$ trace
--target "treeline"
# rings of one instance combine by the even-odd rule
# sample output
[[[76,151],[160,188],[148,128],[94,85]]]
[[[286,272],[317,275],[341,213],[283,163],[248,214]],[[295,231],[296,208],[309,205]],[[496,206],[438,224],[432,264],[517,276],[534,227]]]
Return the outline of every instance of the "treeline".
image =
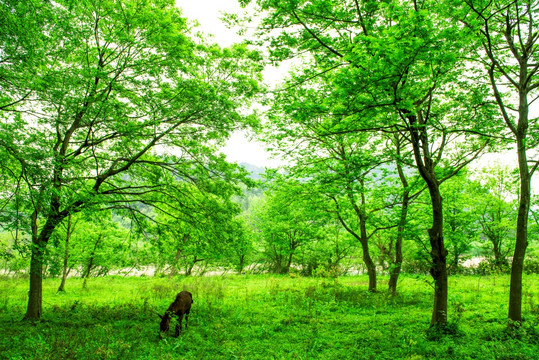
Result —
[[[64,290],[65,278],[71,276],[86,278],[93,276],[142,274],[151,276],[200,275],[207,273],[270,273],[330,277],[368,272],[364,262],[365,252],[353,231],[359,222],[352,210],[336,212],[333,201],[305,181],[286,180],[274,173],[263,188],[245,188],[241,196],[233,196],[228,206],[236,211],[210,207],[208,203],[195,205],[204,214],[221,212],[222,221],[212,218],[192,223],[162,214],[152,208],[139,207],[146,217],[131,217],[125,213],[113,211],[73,215],[64,220],[53,234],[44,257],[44,276],[61,279],[60,290]],[[446,239],[448,250],[448,270],[450,274],[476,274],[510,273],[510,258],[514,249],[516,203],[514,177],[509,168],[496,167],[470,173],[463,171],[442,189],[445,201]],[[397,179],[389,177],[386,172],[374,173],[364,185],[365,210],[368,214],[365,225],[369,246],[366,251],[372,259],[376,274],[394,274],[397,260],[396,247],[402,206],[393,195]],[[401,271],[410,274],[428,274],[430,265],[426,229],[429,220],[426,194],[422,194],[409,206],[410,215],[402,241]],[[25,228],[12,232],[3,232],[1,236],[2,270],[6,276],[27,276],[29,271],[31,239]],[[530,217],[532,246],[525,264],[526,273],[539,273],[539,247],[535,246],[539,225],[539,209],[533,208]],[[398,285],[391,284],[389,290],[395,292]],[[379,290],[380,285],[374,285],[373,291]]]

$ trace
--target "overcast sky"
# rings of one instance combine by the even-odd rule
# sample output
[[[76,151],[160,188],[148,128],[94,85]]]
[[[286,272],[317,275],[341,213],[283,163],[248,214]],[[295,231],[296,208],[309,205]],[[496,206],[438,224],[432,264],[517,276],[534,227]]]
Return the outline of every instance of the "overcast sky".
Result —
[[[228,46],[235,42],[241,41],[241,37],[237,35],[234,29],[228,29],[219,18],[226,12],[242,14],[245,10],[239,6],[238,0],[176,0],[177,5],[182,9],[184,15],[191,20],[197,20],[200,25],[198,29],[203,32],[214,36],[214,40],[222,46]],[[244,133],[236,132],[231,137],[223,151],[227,156],[227,160],[235,162],[244,162],[263,167],[268,167],[277,166],[283,163],[283,160],[270,159],[269,155],[264,149],[264,145],[255,141],[249,141],[246,137]],[[473,167],[494,166],[498,163],[506,164],[512,166],[517,166],[515,151],[507,151],[502,154],[492,154],[484,156],[482,160],[473,164]],[[534,178],[534,188],[539,188],[539,175]],[[278,71],[275,71],[270,74],[272,81],[276,81]],[[281,69],[280,73],[285,72],[285,69]]]
[[[215,41],[219,44],[224,47],[241,41],[241,37],[237,35],[235,29],[228,29],[219,18],[225,13],[235,13],[242,14],[245,10],[240,7],[237,0],[175,0],[178,6],[189,20],[197,20],[200,25],[197,29],[204,33],[213,35]],[[254,141],[249,141],[244,132],[234,132],[222,151],[226,154],[228,160],[234,162],[244,162],[263,167],[269,167],[278,166],[282,161],[271,159],[269,155],[264,149],[264,144]]]

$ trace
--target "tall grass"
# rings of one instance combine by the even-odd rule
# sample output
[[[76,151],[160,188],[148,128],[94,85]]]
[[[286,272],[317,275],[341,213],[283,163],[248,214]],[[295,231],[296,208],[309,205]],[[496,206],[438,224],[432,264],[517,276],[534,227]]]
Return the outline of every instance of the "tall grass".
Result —
[[[58,279],[44,280],[44,314],[42,320],[34,324],[22,321],[27,299],[27,282],[21,279],[0,279],[0,359],[7,359],[536,359],[539,352],[539,338],[536,332],[539,319],[539,275],[527,275],[524,280],[526,287],[523,306],[525,324],[516,335],[505,332],[509,279],[505,276],[471,277],[451,277],[450,282],[450,322],[456,330],[447,335],[434,336],[427,331],[431,316],[432,290],[427,278],[403,277],[399,285],[400,293],[395,298],[382,291],[373,295],[367,291],[367,277],[359,276],[330,279],[246,275],[221,277],[134,278],[112,277],[90,279],[85,290],[80,279],[69,279],[64,293],[56,293]],[[160,341],[157,336],[158,322],[157,312],[162,313],[181,289],[193,292],[194,302],[189,320],[189,329],[183,331],[179,338],[167,337]]]

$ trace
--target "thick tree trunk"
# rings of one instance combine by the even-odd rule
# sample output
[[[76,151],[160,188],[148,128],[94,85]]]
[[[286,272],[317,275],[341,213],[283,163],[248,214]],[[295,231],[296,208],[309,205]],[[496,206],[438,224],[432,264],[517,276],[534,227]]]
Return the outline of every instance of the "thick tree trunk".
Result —
[[[44,255],[47,243],[54,229],[62,219],[61,218],[49,217],[39,233],[37,221],[38,215],[38,210],[35,210],[31,216],[32,238],[30,273],[30,284],[27,311],[24,318],[30,320],[38,320],[42,314],[42,290],[43,268]]]
[[[438,188],[431,189],[431,196],[433,211],[433,223],[432,228],[428,230],[431,247],[431,256],[432,262],[430,272],[434,280],[435,284],[434,302],[431,322],[431,326],[443,325],[447,323],[448,297],[448,280],[446,258],[448,253],[444,245],[443,230],[442,200]]]
[[[525,256],[528,243],[527,238],[527,231],[530,202],[530,185],[531,177],[528,168],[526,150],[524,138],[521,134],[517,134],[517,147],[521,182],[520,187],[520,196],[517,222],[515,247],[511,269],[509,308],[508,310],[509,326],[513,326],[515,322],[520,323],[522,320],[522,312],[521,308],[522,300],[522,275]]]
[[[38,320],[42,314],[42,281],[43,259],[45,248],[45,244],[38,241],[33,241],[31,254],[30,275],[30,284],[29,297],[25,319],[34,320]]]

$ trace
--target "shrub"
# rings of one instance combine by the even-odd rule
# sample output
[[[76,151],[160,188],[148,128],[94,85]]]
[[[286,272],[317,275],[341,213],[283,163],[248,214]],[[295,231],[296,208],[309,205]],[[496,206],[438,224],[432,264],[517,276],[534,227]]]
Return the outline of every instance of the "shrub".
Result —
[[[539,274],[539,257],[528,257],[525,259],[524,266],[524,270],[526,274]]]

